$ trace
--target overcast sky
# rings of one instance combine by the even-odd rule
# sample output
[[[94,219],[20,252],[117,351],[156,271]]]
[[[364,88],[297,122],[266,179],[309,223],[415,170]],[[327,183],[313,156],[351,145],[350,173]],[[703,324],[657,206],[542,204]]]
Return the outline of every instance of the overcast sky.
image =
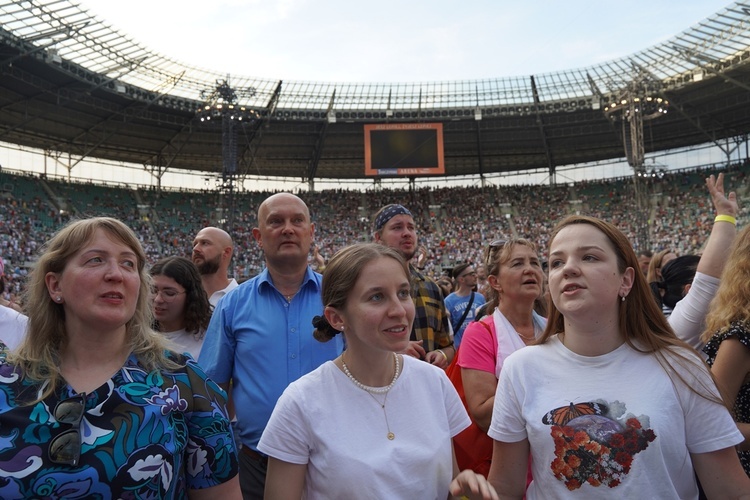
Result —
[[[636,52],[668,39],[731,4],[725,0],[632,0],[628,1],[532,0],[452,0],[384,0],[364,2],[360,0],[130,0],[124,3],[111,0],[81,0],[82,4],[107,23],[155,51],[188,64],[225,73],[269,79],[344,82],[400,82],[460,80],[529,75],[588,66]]]

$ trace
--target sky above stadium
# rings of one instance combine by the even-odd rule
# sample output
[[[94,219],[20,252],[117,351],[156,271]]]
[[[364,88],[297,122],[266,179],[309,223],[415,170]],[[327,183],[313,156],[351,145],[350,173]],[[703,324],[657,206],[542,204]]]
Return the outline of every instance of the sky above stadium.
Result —
[[[404,82],[460,80],[529,75],[588,66],[625,56],[666,40],[731,4],[726,0],[635,0],[623,1],[539,0],[524,1],[478,0],[384,0],[366,2],[353,0],[129,0],[126,4],[109,0],[81,0],[81,4],[107,23],[156,52],[190,65],[225,73],[268,79],[347,82]]]

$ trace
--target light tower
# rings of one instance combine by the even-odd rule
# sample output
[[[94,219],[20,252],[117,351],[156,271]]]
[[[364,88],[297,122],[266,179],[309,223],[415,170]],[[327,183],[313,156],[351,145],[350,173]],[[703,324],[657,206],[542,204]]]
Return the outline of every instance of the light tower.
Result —
[[[218,186],[223,196],[222,207],[224,213],[222,225],[229,234],[234,234],[234,223],[235,205],[234,192],[238,177],[238,169],[237,128],[245,124],[251,124],[261,116],[257,111],[238,104],[239,97],[251,97],[256,94],[254,88],[235,90],[230,85],[228,76],[226,80],[217,80],[215,88],[209,91],[201,91],[201,98],[205,99],[205,103],[198,112],[197,116],[201,122],[208,126],[215,124],[221,127],[222,135],[222,170]]]
[[[644,122],[656,119],[668,113],[669,102],[661,96],[661,83],[644,76],[640,76],[627,84],[620,92],[610,96],[610,102],[604,108],[604,113],[611,121],[621,123],[623,144],[628,163],[633,168],[633,183],[637,208],[635,216],[636,228],[636,240],[633,245],[638,249],[648,249],[650,241],[648,224],[649,210],[648,174],[645,167]]]

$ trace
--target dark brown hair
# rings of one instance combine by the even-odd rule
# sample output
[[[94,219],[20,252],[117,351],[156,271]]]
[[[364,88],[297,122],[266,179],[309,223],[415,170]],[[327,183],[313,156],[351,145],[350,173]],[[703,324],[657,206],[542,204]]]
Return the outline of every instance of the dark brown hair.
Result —
[[[387,257],[396,260],[401,266],[407,279],[411,282],[411,277],[408,265],[404,259],[397,251],[383,245],[372,243],[361,243],[346,247],[335,254],[327,266],[323,274],[322,287],[322,301],[325,307],[331,307],[340,309],[344,308],[351,291],[355,286],[364,267],[371,262],[379,258]],[[316,339],[322,342],[326,342],[334,337],[337,331],[322,324],[317,324],[313,334]]]

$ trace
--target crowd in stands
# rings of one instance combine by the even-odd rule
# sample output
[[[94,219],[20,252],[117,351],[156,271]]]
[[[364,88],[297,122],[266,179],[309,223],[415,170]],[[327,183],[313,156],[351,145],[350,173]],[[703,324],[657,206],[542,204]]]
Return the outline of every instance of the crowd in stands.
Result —
[[[637,207],[632,177],[552,186],[545,185],[421,188],[408,191],[382,188],[363,191],[337,190],[298,193],[311,209],[316,233],[315,243],[321,255],[328,259],[343,246],[371,239],[371,217],[374,210],[389,203],[402,203],[414,213],[420,239],[428,254],[425,272],[435,278],[459,262],[479,262],[483,242],[515,235],[536,242],[544,260],[550,230],[563,216],[573,213],[592,215],[612,222],[628,236],[638,251]],[[214,225],[228,228],[236,244],[233,266],[234,275],[241,281],[255,275],[263,269],[263,256],[252,236],[258,206],[270,192],[236,192],[231,195],[219,192],[158,190],[154,188],[133,189],[89,183],[68,182],[29,174],[12,174],[5,170],[0,179],[2,202],[0,206],[0,256],[5,261],[6,299],[19,293],[23,280],[42,243],[69,219],[97,215],[111,215],[125,222],[138,234],[151,262],[170,255],[190,256],[193,236],[204,226]],[[655,252],[667,248],[673,249],[678,255],[699,252],[707,234],[703,226],[712,221],[710,202],[706,195],[703,179],[716,168],[668,173],[647,179],[649,249]],[[745,162],[725,168],[727,188],[737,191],[740,199],[746,199],[749,164]],[[224,208],[234,206],[234,212]]]

